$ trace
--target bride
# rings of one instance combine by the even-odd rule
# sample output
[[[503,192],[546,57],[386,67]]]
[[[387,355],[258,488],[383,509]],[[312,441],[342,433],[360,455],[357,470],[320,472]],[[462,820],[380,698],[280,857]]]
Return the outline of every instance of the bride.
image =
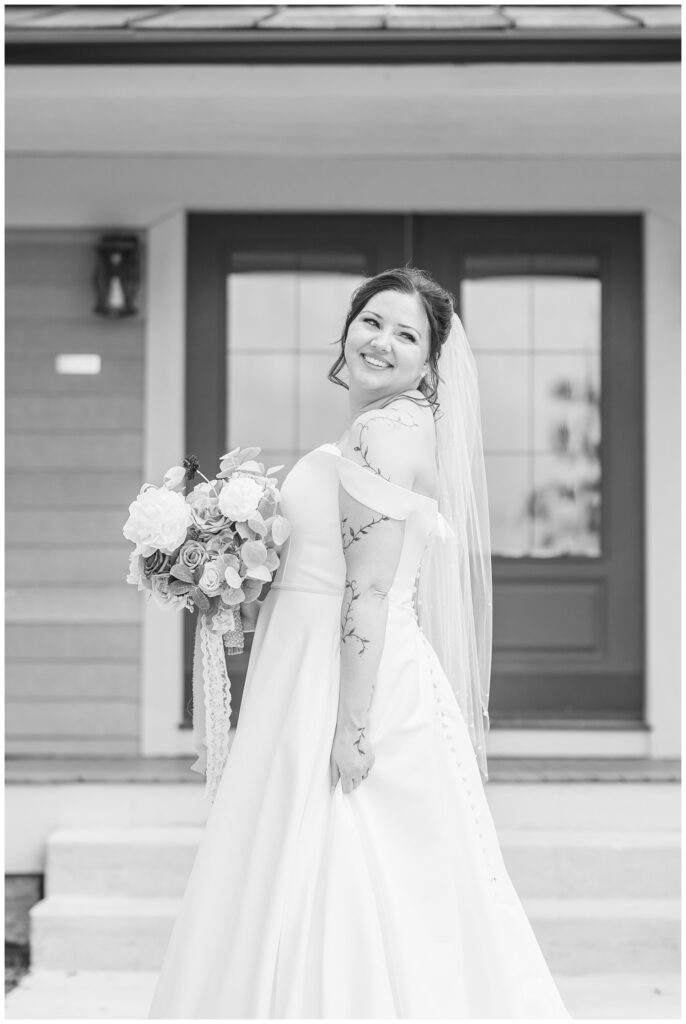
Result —
[[[168,946],[148,1016],[152,1019],[301,1018],[569,1018],[505,866],[484,792],[492,624],[490,546],[477,382],[474,361],[450,295],[421,270],[401,267],[365,280],[353,295],[330,380],[349,388],[349,424],[337,443],[324,443],[300,459],[281,486],[282,509],[292,526],[274,582],[260,607],[237,729]]]

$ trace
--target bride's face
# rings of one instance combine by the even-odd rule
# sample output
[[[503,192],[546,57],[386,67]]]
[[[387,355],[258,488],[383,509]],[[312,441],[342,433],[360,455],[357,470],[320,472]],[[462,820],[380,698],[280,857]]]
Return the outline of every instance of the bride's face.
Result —
[[[357,390],[370,399],[389,396],[404,391],[417,389],[421,379],[421,372],[428,359],[430,344],[430,326],[423,306],[418,296],[389,290],[374,294],[350,325],[345,346],[345,359],[349,374],[349,384],[351,391]]]

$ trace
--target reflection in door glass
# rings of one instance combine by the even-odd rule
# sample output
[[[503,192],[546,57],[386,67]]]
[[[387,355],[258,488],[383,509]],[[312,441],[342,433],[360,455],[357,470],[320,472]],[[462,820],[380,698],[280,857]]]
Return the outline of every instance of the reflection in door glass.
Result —
[[[467,258],[461,289],[461,315],[478,365],[486,463],[489,491],[493,553],[498,555],[547,557],[568,555],[598,557],[601,551],[601,285],[596,257],[555,255],[519,256],[479,255]]]
[[[295,255],[289,261],[294,269],[259,269],[230,273],[227,278],[227,451],[236,446],[261,445],[260,459],[268,467],[281,464],[280,481],[303,454],[321,444],[339,439],[348,416],[347,390],[328,381],[327,375],[338,355],[340,338],[352,293],[366,276],[362,258],[355,258],[352,269],[324,271],[297,268]],[[345,268],[353,262],[348,254],[337,261]]]

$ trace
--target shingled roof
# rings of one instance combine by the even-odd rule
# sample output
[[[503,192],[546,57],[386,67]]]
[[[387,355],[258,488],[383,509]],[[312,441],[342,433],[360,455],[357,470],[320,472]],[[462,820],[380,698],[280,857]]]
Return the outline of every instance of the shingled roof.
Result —
[[[676,60],[680,59],[681,9],[679,4],[655,6],[471,6],[352,5],[304,6],[290,5],[198,6],[5,6],[7,63],[61,63],[93,61],[140,62],[272,60],[363,61],[373,59],[407,60],[554,59],[609,59]]]

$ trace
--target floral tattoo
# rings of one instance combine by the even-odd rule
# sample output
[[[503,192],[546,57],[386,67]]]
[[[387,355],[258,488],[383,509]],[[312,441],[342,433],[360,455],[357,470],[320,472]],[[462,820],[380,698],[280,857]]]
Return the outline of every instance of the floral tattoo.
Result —
[[[366,467],[378,475],[390,482],[390,477],[384,475],[378,467],[373,466],[369,460],[369,452],[368,431],[371,424],[380,420],[386,421],[395,426],[400,425],[419,428],[419,423],[413,418],[411,414],[398,410],[394,410],[392,415],[380,416],[375,417],[371,422],[363,423],[360,427],[360,444],[354,447],[354,451],[359,452]]]
[[[384,521],[388,521],[390,517],[382,514],[377,519],[373,519],[369,522],[360,526],[356,529],[349,525],[348,518],[344,516],[341,522],[341,532],[343,551],[347,550],[350,546],[361,538],[361,536],[366,535],[370,528]]]
[[[345,601],[343,621],[342,625],[341,646],[349,641],[359,643],[358,655],[364,654],[371,640],[363,637],[356,632],[353,620],[352,604],[360,597],[360,592],[356,585],[356,581],[352,581],[346,580],[345,587]]]
[[[365,730],[366,727],[359,727],[358,732],[359,734],[357,739],[353,742],[353,746],[357,747],[358,752],[363,756],[366,754],[366,746],[364,749],[360,746],[361,742],[365,740],[366,733]]]

